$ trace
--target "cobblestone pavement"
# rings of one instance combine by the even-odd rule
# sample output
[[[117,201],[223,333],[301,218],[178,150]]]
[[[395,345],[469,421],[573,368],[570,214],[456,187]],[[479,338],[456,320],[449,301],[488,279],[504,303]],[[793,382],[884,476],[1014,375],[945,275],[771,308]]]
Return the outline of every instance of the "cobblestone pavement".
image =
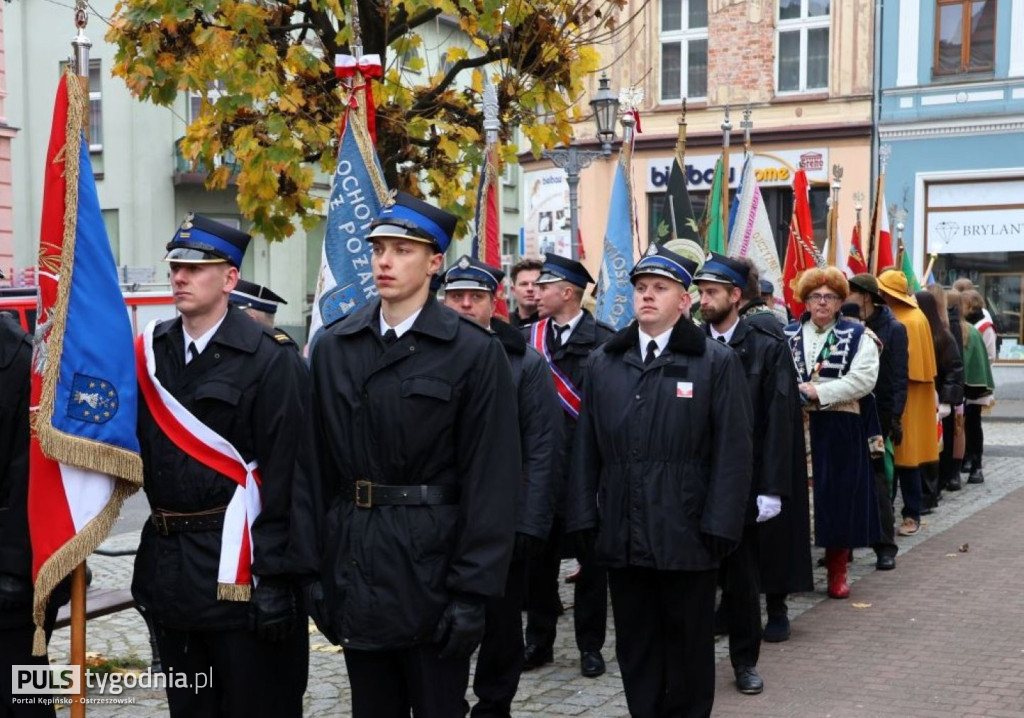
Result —
[[[717,640],[718,676],[715,716],[926,716],[983,715],[1024,717],[1024,618],[1021,614],[1024,568],[1019,539],[1010,529],[1024,510],[1024,492],[1011,493],[1024,485],[1024,423],[986,423],[986,483],[945,495],[938,511],[925,518],[918,536],[900,538],[896,572],[874,572],[874,553],[861,549],[850,568],[851,601],[826,601],[824,569],[816,568],[816,591],[790,597],[793,637],[787,644],[764,644],[760,668],[768,687],[761,697],[740,696],[733,688],[725,638]],[[615,655],[611,616],[604,653],[609,671],[597,680],[580,677],[569,612],[560,620],[554,663],[524,674],[513,710],[515,716],[577,715],[599,718],[628,715]],[[310,674],[305,706],[309,716],[348,716],[349,693],[342,655],[311,627]],[[110,657],[137,657],[147,661],[151,657],[146,626],[136,611],[124,611],[88,623],[88,650]],[[135,701],[129,705],[92,705],[87,709],[90,716],[166,716],[168,711],[162,691],[131,689],[119,696]],[[120,588],[130,585],[132,557],[92,556],[93,586]],[[56,663],[68,659],[68,629],[55,632],[49,656]],[[103,548],[130,549],[137,545],[138,531],[109,538]],[[955,542],[971,544],[970,553],[949,559]],[[562,583],[563,604],[572,605],[572,587]],[[952,616],[943,616],[949,606],[960,607]],[[1002,564],[1012,557],[1016,571]],[[564,562],[563,573],[572,569],[572,562]]]

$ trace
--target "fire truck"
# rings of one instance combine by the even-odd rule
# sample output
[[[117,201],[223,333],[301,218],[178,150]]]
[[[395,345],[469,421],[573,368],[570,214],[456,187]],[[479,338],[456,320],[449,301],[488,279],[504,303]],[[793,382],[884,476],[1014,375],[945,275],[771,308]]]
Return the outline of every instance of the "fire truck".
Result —
[[[177,314],[172,293],[166,285],[132,285],[122,289],[126,310],[131,321],[134,333],[138,335],[152,319],[173,319]],[[0,312],[8,312],[14,314],[24,329],[30,333],[34,333],[37,310],[37,289],[33,287],[0,287]]]

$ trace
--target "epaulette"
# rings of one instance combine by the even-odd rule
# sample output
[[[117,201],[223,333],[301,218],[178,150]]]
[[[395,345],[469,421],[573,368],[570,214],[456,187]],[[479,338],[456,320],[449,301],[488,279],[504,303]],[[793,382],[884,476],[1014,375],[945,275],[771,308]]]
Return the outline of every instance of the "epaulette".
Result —
[[[273,334],[273,336],[276,341],[281,344],[294,344],[294,341],[288,334],[281,332]]]

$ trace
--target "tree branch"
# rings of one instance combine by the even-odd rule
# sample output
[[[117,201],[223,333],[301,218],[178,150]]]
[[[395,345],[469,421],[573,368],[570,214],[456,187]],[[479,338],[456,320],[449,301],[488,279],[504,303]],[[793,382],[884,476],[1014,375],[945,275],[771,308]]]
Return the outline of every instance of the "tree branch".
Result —
[[[421,114],[431,106],[437,98],[447,90],[461,71],[472,68],[481,67],[505,57],[505,51],[492,47],[487,53],[475,58],[464,58],[455,62],[441,81],[428,92],[421,96],[408,111],[409,115]]]
[[[409,31],[419,26],[440,15],[443,11],[439,8],[430,8],[411,18],[406,19],[407,15],[401,18],[395,18],[404,20],[395,24],[390,27],[386,39],[386,44],[389,45]]]

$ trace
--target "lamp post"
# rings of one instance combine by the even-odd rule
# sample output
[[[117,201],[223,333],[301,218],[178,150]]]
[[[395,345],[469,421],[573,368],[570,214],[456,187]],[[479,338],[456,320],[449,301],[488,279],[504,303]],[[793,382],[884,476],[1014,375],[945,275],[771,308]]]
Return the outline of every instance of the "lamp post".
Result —
[[[601,151],[579,149],[574,138],[567,147],[542,151],[542,157],[549,160],[557,167],[565,171],[569,188],[570,232],[571,259],[579,260],[578,234],[578,188],[581,171],[590,165],[596,158],[606,158],[611,156],[612,143],[615,138],[615,122],[618,112],[619,101],[609,87],[609,78],[602,72],[598,89],[590,103],[593,109],[598,138],[602,141]]]

